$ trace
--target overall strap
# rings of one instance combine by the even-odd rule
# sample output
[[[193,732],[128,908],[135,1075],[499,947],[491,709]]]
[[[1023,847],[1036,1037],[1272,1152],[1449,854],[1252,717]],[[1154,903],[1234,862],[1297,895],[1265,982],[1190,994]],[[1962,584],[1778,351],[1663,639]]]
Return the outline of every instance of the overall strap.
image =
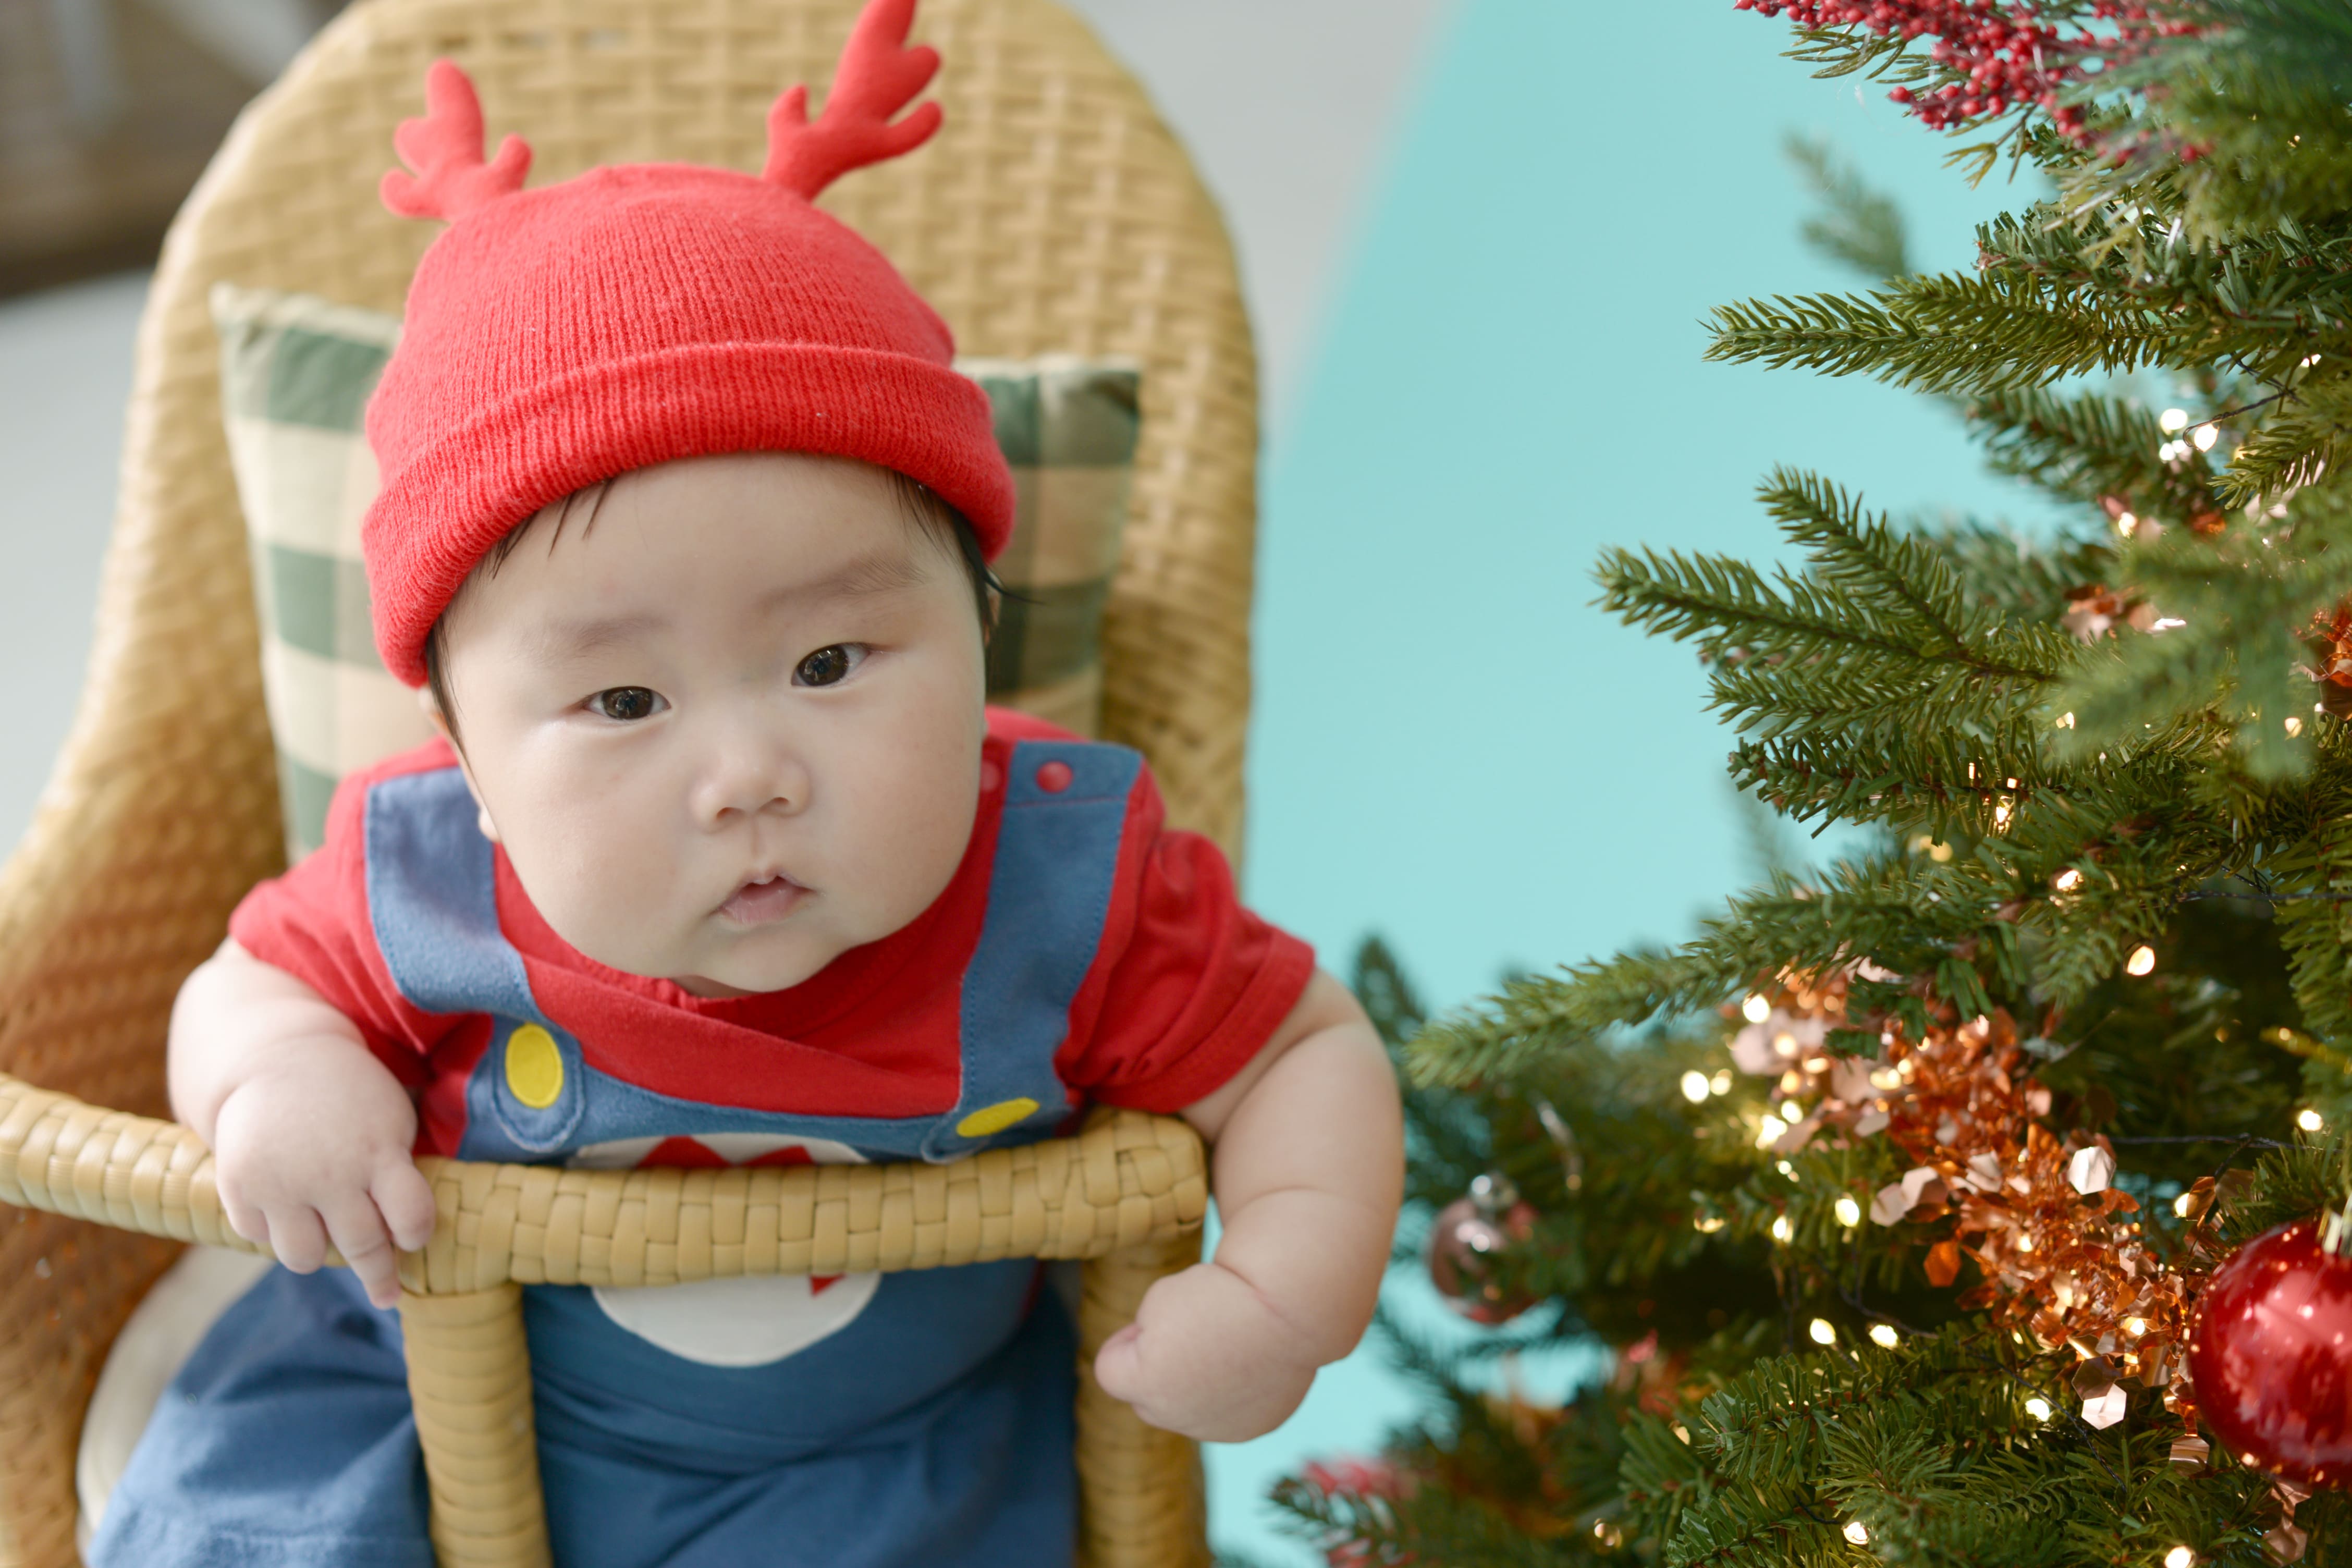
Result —
[[[366,894],[376,942],[395,987],[411,1005],[429,1013],[485,1013],[494,1019],[490,1093],[497,1118],[524,1150],[557,1149],[576,1127],[585,1105],[585,1077],[578,1041],[545,1016],[533,998],[520,954],[502,936],[497,910],[494,848],[478,827],[478,811],[457,767],[385,778],[369,788],[363,818]]]
[[[1111,899],[1131,792],[1142,769],[1140,754],[1126,747],[1086,742],[1022,741],[1012,751],[983,925],[962,985],[960,1019],[961,1084],[955,1110],[941,1118],[923,1150],[929,1161],[954,1159],[1016,1129],[1028,1138],[1048,1133],[1068,1111],[1068,1097],[1055,1069],[1055,1058],[1066,1036],[1071,1005],[1095,962]]]

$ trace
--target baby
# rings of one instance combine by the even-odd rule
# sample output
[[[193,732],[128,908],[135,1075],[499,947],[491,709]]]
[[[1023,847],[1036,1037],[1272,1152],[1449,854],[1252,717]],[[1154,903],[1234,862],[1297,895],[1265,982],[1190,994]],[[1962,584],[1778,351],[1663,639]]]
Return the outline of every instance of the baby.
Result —
[[[938,124],[934,105],[890,122],[931,77],[937,57],[904,47],[914,0],[874,0],[853,35],[824,116],[808,124],[797,89],[776,105],[761,176],[676,164],[609,167],[527,193],[520,142],[486,162],[471,85],[445,61],[428,76],[429,117],[403,125],[387,204],[450,221],[415,277],[404,336],[367,416],[384,484],[363,531],[378,646],[389,668],[422,689],[443,739],[345,781],[319,852],[249,895],[175,1005],[168,1052],[173,1109],[213,1149],[230,1223],[285,1264],[228,1311],[162,1404],[91,1543],[96,1568],[430,1563],[398,1333],[396,1251],[425,1245],[435,1207],[413,1154],[624,1167],[948,1158],[1053,1135],[1090,1101],[1181,1114],[1210,1141],[1223,1234],[1213,1259],[1160,1282],[1094,1363],[1103,1387],[1167,1429],[1226,1441],[1268,1431],[1368,1322],[1401,1194],[1402,1130],[1387,1058],[1359,1007],[1299,942],[1252,916],[1207,840],[1169,828],[1140,757],[983,704],[983,658],[1013,497],[982,392],[952,372],[948,331],[877,252],[809,201],[838,173],[912,149]],[[1034,1263],[632,1290],[541,1286],[526,1293],[543,1478],[556,1560],[566,1568],[1061,1564],[1074,1550],[1073,1334]]]

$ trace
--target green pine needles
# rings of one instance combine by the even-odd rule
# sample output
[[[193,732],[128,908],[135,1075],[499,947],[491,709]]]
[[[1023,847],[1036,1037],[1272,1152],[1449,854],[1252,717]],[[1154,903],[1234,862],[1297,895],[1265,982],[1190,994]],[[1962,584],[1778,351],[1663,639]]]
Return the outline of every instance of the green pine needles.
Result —
[[[2028,104],[1954,155],[1979,174],[2003,158],[2038,167],[2056,194],[1978,231],[1978,266],[1948,276],[1910,274],[1899,218],[1818,146],[1791,149],[1824,207],[1808,237],[1874,281],[1862,291],[1746,301],[1717,311],[1711,357],[1887,380],[1942,398],[1980,439],[1990,463],[2072,506],[2079,522],[2047,538],[1968,520],[1919,524],[1883,516],[1826,476],[1777,470],[1759,491],[1796,565],[1625,548],[1600,562],[1601,604],[1631,624],[1690,645],[1705,663],[1738,787],[1795,824],[1861,827],[1864,849],[1822,871],[1777,871],[1681,943],[1515,978],[1477,1005],[1432,1021],[1377,944],[1359,960],[1358,986],[1411,1076],[1412,1199],[1429,1213],[1496,1174],[1528,1198],[1534,1233],[1486,1262],[1502,1298],[1544,1303],[1498,1333],[1487,1354],[1594,1335],[1619,1352],[1611,1381],[1559,1410],[1532,1403],[1389,1330],[1436,1414],[1391,1436],[1380,1485],[1326,1475],[1286,1483],[1280,1497],[1338,1563],[1519,1564],[2262,1564],[2287,1548],[2269,1476],[2189,1446],[2157,1391],[2125,1377],[2128,1414],[2104,1428],[2084,1421],[2094,1351],[1964,1310],[1922,1265],[1933,1229],[1857,1217],[1909,1162],[1866,1133],[1775,1148],[1769,1079],[1728,1070],[1738,1004],[1793,976],[1853,976],[1825,1051],[1873,1059],[1879,1035],[1999,1012],[2015,1020],[2049,1131],[2110,1139],[2151,1256],[2187,1268],[2275,1224],[2343,1203],[2352,1094],[2352,6],[2340,0],[2179,0],[2153,13],[2182,26],[2066,89],[2067,122]],[[1931,93],[1958,78],[1925,45],[1857,25],[1801,31],[1796,58]],[[2352,1501],[2324,1493],[2294,1512],[2306,1564],[2352,1564]],[[1973,10],[2097,26],[2094,3],[1989,4]]]

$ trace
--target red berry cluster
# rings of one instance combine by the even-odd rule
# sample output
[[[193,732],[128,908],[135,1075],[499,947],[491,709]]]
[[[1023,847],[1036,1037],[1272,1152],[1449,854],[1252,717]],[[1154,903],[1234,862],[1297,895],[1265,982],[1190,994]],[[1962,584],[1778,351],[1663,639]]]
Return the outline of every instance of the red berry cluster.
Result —
[[[1956,77],[1927,93],[1898,86],[1888,95],[1933,129],[1940,130],[2017,109],[2041,108],[2060,130],[2078,142],[2089,142],[2081,106],[2060,102],[2061,90],[2087,78],[2086,59],[2114,59],[2150,37],[2187,31],[2182,24],[2156,21],[2148,5],[2119,0],[2095,0],[2094,17],[2119,25],[2115,35],[2102,36],[2045,21],[2030,0],[2007,5],[1999,0],[1736,0],[1736,7],[1775,17],[1785,14],[1800,26],[1813,28],[1863,26],[1882,37],[1936,37],[1930,58]]]

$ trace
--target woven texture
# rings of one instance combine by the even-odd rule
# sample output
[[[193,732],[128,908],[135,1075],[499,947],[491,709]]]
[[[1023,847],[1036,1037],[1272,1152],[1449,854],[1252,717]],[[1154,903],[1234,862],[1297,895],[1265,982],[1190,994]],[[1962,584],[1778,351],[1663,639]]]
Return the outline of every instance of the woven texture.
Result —
[[[766,107],[782,83],[826,81],[856,0],[362,0],[243,116],[168,238],[141,330],[117,519],[82,706],[58,772],[0,884],[0,1070],[97,1105],[162,1116],[163,1028],[178,983],[218,942],[236,900],[281,864],[281,838],[246,551],[225,444],[208,288],[226,279],[396,310],[431,226],[391,217],[374,200],[396,122],[416,111],[424,67],[440,52],[459,59],[495,108],[490,129],[528,133],[542,181],[602,162],[670,158],[758,169]],[[976,355],[1129,354],[1142,364],[1143,420],[1126,543],[1106,608],[1103,732],[1149,755],[1175,824],[1239,849],[1255,452],[1254,367],[1226,237],[1197,179],[1135,86],[1077,22],[1045,0],[927,0],[916,34],[948,57],[937,90],[949,122],[921,153],[842,181],[823,201],[883,249]],[[175,1243],[15,1209],[0,1228],[0,1565],[61,1568],[72,1563],[74,1433],[106,1346]],[[1093,1511],[1087,1546],[1099,1566],[1113,1559]]]
[[[1084,1260],[1176,1241],[1199,1229],[1209,1196],[1200,1139],[1179,1119],[1097,1108],[1078,1136],[986,1152],[954,1163],[608,1171],[420,1159],[437,1200],[436,1230],[425,1251],[403,1256],[403,1288],[422,1294],[468,1294],[511,1283],[642,1287],[730,1277],[896,1271],[988,1262],[1013,1257]],[[172,1121],[110,1110],[0,1074],[0,1202],[178,1240],[257,1252],[267,1250],[230,1230],[216,1193],[212,1153],[192,1131]]]

